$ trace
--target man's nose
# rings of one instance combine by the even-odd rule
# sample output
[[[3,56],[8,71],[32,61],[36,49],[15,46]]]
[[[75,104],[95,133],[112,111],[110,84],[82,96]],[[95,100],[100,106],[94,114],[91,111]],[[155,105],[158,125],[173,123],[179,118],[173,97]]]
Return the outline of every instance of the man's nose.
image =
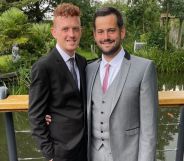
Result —
[[[74,35],[74,31],[75,30],[71,29],[69,31],[69,36],[73,37]]]
[[[109,34],[106,30],[104,33],[104,39],[108,39],[109,38]]]

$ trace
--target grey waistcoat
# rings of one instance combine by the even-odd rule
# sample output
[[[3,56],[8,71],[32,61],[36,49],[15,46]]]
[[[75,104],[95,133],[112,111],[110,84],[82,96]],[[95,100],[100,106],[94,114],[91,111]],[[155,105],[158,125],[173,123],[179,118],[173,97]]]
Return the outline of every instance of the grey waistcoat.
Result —
[[[100,72],[98,71],[94,84],[92,94],[92,141],[93,145],[97,150],[103,145],[111,152],[109,140],[109,121],[111,109],[111,107],[113,96],[114,96],[116,91],[115,90],[117,86],[119,76],[119,72],[109,87],[105,94],[103,94],[102,87],[100,80]]]

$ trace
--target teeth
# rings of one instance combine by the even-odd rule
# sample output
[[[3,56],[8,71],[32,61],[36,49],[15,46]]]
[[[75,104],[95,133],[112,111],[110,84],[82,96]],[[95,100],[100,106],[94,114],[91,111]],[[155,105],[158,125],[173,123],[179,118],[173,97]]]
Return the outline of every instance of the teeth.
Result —
[[[66,40],[69,41],[75,42],[75,40]]]
[[[102,42],[102,44],[109,44],[114,43],[112,41],[110,42]]]

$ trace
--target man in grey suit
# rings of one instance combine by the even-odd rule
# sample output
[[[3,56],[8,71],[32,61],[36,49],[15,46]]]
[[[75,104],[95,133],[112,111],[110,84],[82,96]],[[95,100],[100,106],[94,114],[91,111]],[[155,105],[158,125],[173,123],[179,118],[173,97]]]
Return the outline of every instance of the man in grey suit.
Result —
[[[89,161],[155,161],[156,141],[156,127],[158,100],[157,92],[156,73],[155,67],[152,61],[146,59],[131,55],[124,50],[121,44],[125,36],[125,30],[121,13],[117,9],[110,7],[99,9],[95,14],[94,19],[94,37],[96,42],[102,53],[102,58],[88,65],[86,70],[87,78],[87,106],[88,128],[88,156]]]

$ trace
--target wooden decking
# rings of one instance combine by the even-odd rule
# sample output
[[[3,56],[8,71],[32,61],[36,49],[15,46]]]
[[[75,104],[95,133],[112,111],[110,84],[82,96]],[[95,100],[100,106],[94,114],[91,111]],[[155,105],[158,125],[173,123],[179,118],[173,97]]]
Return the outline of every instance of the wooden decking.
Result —
[[[28,109],[28,95],[9,95],[7,99],[1,100],[0,101],[0,112],[12,112],[23,111],[27,111]],[[173,106],[184,105],[184,91],[160,91],[159,94],[159,104],[162,106]]]

